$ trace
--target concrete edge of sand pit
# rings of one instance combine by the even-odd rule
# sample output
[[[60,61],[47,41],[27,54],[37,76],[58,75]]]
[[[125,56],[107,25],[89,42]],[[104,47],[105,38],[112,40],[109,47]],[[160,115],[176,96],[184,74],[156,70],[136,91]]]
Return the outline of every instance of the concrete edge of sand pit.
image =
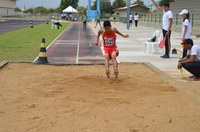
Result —
[[[125,62],[120,64],[143,64],[149,68],[156,73],[165,80],[172,81],[173,79],[172,77],[168,75],[164,72],[158,68],[152,65],[151,63],[147,62]],[[54,64],[49,63],[45,64],[35,64],[36,65],[47,65],[62,66],[83,66],[98,65],[104,65],[103,63],[97,64],[77,64],[79,65],[75,64]],[[33,62],[30,62],[26,61],[28,62],[20,61],[4,61],[0,62],[0,69],[1,69],[9,63],[27,63],[31,64],[30,63],[34,64]]]
[[[0,69],[7,65],[9,62],[10,61],[1,61],[0,64]]]
[[[143,63],[143,64],[152,70],[160,76],[165,80],[170,81],[174,80],[173,79],[172,77],[168,75],[164,72],[158,68],[154,66],[150,63],[148,62],[147,62]]]

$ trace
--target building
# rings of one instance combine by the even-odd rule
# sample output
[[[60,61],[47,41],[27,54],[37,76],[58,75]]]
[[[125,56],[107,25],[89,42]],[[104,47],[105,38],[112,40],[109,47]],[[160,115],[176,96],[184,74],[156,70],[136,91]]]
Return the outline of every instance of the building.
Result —
[[[130,5],[130,12],[134,15],[136,13],[138,13],[140,16],[140,14],[144,14],[148,12],[149,10],[150,9],[145,6],[137,4],[132,4],[134,5]],[[115,13],[116,15],[117,13],[117,18],[119,18],[119,21],[125,22],[127,15],[127,7],[122,7],[120,8],[114,9]]]
[[[1,2],[0,7],[0,16],[8,16],[15,15],[16,1],[17,0],[0,0],[0,4]]]

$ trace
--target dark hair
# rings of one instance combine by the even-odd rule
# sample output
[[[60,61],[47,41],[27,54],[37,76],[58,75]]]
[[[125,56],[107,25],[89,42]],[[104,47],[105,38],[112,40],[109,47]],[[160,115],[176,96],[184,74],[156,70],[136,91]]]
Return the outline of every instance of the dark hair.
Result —
[[[194,44],[193,45],[193,40],[191,39],[185,39],[185,40],[184,44],[191,45],[193,46]]]
[[[170,4],[169,3],[165,3],[161,5],[169,8],[170,6]]]
[[[186,13],[186,18],[184,18],[183,22],[187,19],[188,19],[190,23],[190,15],[189,11],[187,15]]]
[[[104,27],[110,27],[111,25],[111,24],[109,20],[105,20],[103,24]]]

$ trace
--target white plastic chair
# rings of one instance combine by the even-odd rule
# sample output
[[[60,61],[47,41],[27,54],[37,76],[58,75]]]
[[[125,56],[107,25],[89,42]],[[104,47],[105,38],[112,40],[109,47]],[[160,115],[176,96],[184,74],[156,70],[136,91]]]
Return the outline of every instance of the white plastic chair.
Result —
[[[148,54],[149,53],[153,54],[155,49],[156,54],[157,52],[158,54],[159,50],[158,46],[161,41],[163,37],[161,30],[157,30],[153,33],[152,38],[155,36],[156,36],[156,38],[155,42],[147,41],[145,41],[145,46],[144,53],[146,50]]]

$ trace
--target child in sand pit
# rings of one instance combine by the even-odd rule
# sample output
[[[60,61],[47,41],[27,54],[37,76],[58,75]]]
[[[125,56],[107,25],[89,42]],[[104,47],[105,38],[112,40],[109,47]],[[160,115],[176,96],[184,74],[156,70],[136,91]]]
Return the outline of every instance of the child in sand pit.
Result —
[[[110,77],[109,60],[111,60],[112,59],[114,71],[115,78],[118,78],[118,64],[116,58],[118,54],[118,52],[116,44],[116,34],[118,34],[125,38],[126,38],[130,37],[128,35],[124,35],[117,30],[116,28],[112,28],[110,21],[106,20],[105,22],[104,20],[103,27],[105,29],[100,29],[98,33],[97,40],[96,46],[97,45],[98,47],[99,39],[100,35],[102,35],[103,43],[103,47],[104,47],[103,49],[105,54],[104,55],[105,59],[105,63],[106,75],[109,79]]]

